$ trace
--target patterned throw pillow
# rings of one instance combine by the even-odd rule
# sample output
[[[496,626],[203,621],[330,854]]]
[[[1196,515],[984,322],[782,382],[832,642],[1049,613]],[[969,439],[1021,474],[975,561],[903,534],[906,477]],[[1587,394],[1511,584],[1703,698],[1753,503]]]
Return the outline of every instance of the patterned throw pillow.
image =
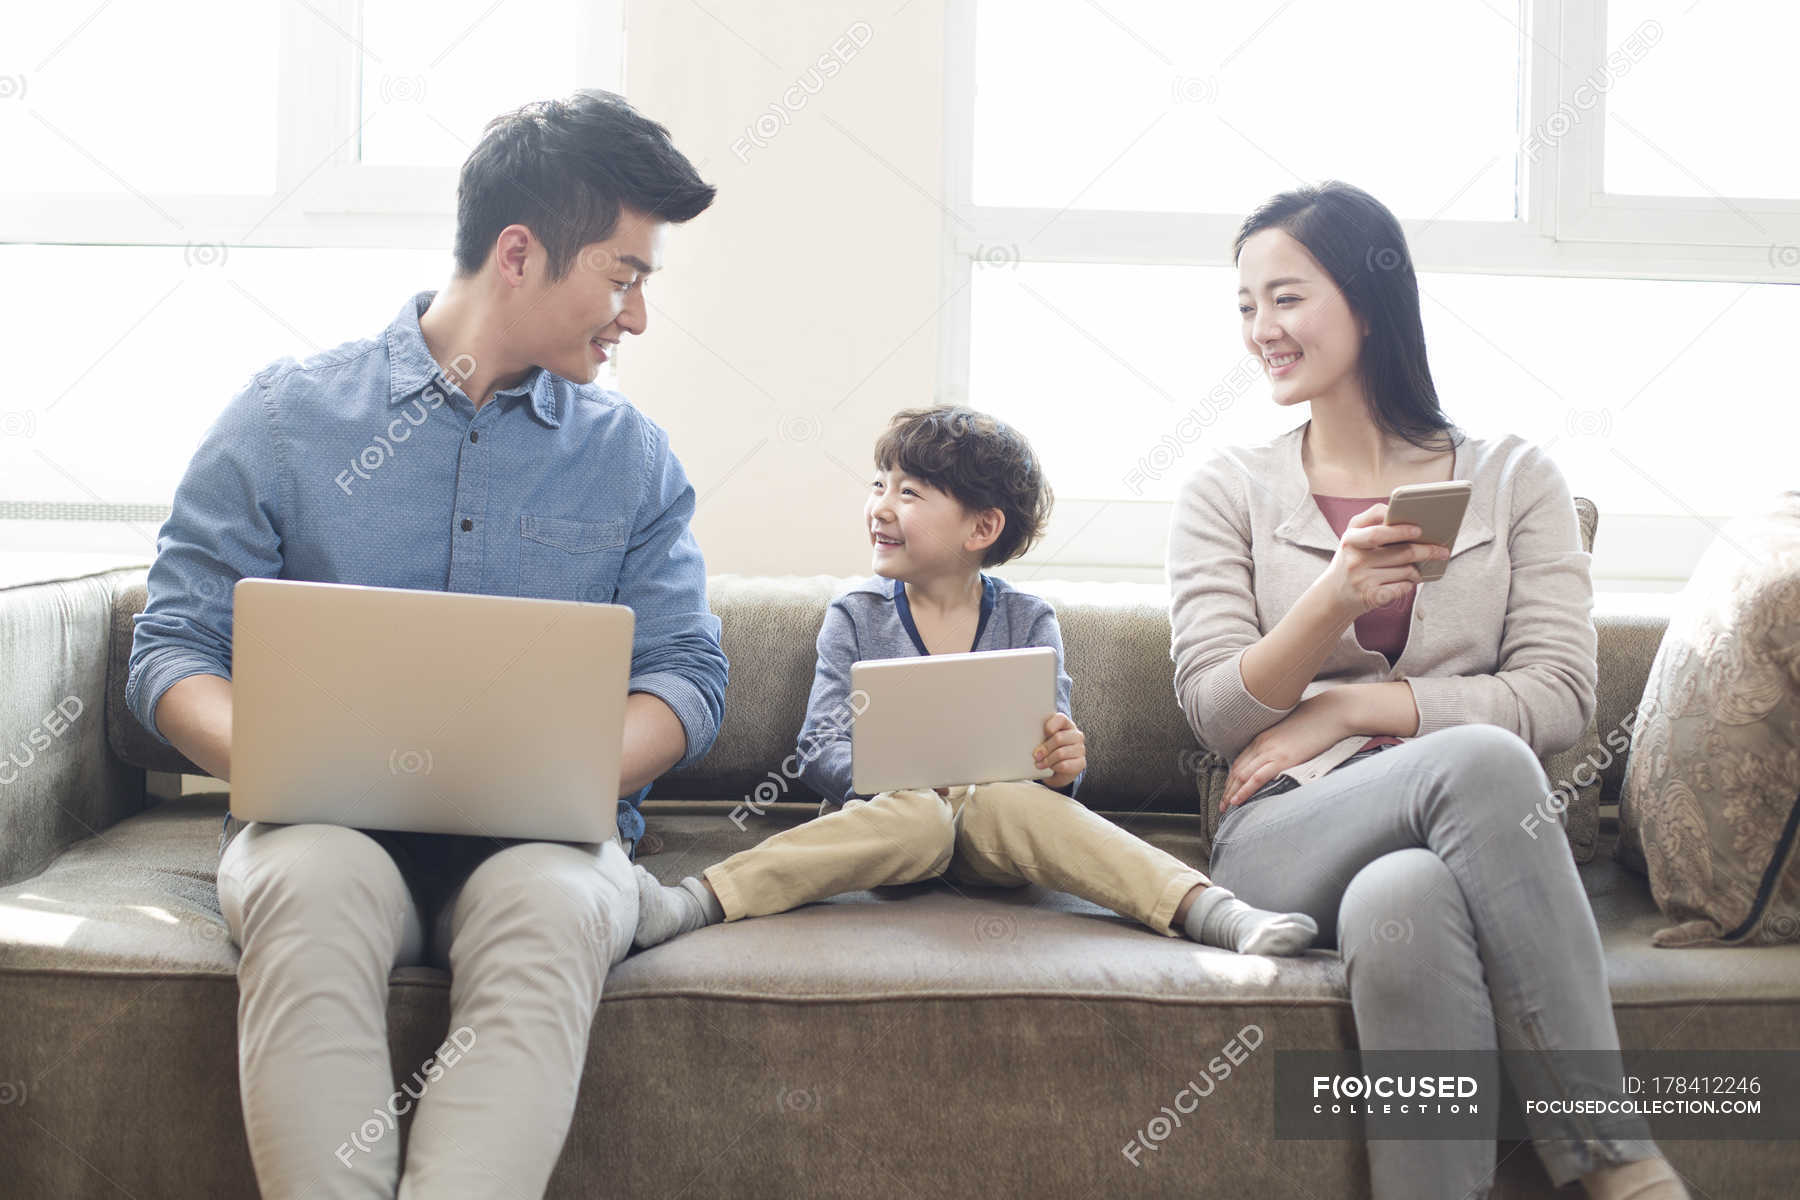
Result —
[[[1675,925],[1655,935],[1660,947],[1800,941],[1800,860],[1795,859],[1800,820],[1800,492],[1787,493],[1770,513],[1733,522],[1703,556],[1662,641],[1647,683],[1621,797],[1620,861],[1648,874],[1654,899]]]

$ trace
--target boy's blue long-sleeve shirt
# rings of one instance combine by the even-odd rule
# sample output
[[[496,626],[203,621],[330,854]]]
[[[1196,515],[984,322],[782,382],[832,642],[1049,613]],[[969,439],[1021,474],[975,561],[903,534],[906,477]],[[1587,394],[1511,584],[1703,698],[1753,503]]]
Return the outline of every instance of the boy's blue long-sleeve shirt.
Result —
[[[915,656],[929,653],[911,618],[903,587],[896,580],[874,575],[838,596],[829,607],[817,638],[817,662],[806,717],[798,739],[799,778],[831,806],[853,798],[851,725],[853,716],[850,668],[855,661]],[[1057,663],[1057,711],[1069,715],[1072,680],[1066,669],[1060,629],[1052,606],[1040,597],[1017,590],[1003,580],[983,574],[982,612],[971,650],[984,651],[1047,646],[1055,651]],[[1079,776],[1061,791],[1073,797],[1083,777]]]
[[[204,438],[179,485],[148,578],[148,607],[136,617],[125,699],[141,723],[165,743],[153,720],[156,704],[171,684],[194,673],[231,677],[232,587],[239,578],[258,577],[615,603],[634,609],[635,631],[629,690],[657,695],[676,713],[687,736],[683,767],[704,756],[718,734],[728,670],[717,618],[707,608],[705,563],[689,526],[696,496],[662,429],[615,392],[570,382],[539,368],[477,410],[431,358],[418,323],[434,292],[410,298],[382,336],[348,343],[301,362],[286,358],[261,371],[228,405]],[[636,806],[648,789],[620,800],[618,822],[623,837],[641,838],[644,821]]]

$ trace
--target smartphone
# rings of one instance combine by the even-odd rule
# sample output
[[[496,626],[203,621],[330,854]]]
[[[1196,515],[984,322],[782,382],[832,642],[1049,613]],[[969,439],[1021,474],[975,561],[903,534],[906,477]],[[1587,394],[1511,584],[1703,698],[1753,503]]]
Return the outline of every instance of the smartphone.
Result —
[[[1404,485],[1395,489],[1389,499],[1385,523],[1389,525],[1417,525],[1421,530],[1420,542],[1454,548],[1455,539],[1472,492],[1470,481],[1450,481],[1442,483]],[[1448,559],[1428,559],[1415,564],[1423,581],[1441,579],[1447,566]]]

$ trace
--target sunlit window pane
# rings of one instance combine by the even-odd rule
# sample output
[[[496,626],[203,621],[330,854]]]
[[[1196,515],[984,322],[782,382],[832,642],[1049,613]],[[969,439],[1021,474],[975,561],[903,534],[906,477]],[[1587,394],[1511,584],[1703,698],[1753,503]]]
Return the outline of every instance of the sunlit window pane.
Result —
[[[361,34],[362,161],[369,164],[458,166],[478,142],[487,120],[527,102],[566,94],[581,86],[617,90],[618,79],[581,78],[578,66],[590,33],[586,24],[595,14],[575,0],[510,0],[502,7],[486,0],[364,0]]]
[[[1799,110],[1792,85],[1792,52],[1800,40],[1800,8],[1782,4],[1694,4],[1689,0],[1610,0],[1607,11],[1607,45],[1616,52],[1634,31],[1653,42],[1640,57],[1620,54],[1609,59],[1604,166],[1606,191],[1617,193],[1800,199],[1800,157],[1792,152]]]
[[[169,7],[155,4],[7,4],[0,50],[0,147],[5,147],[0,192],[30,192],[267,194],[275,189],[279,8],[276,3],[235,0],[186,0],[177,19]]]
[[[1406,0],[1381,5],[1378,20],[1369,7],[1330,0],[1268,0],[1231,4],[1174,4],[1161,0],[979,0],[973,196],[977,204],[1094,209],[1237,212],[1300,182],[1339,177],[1376,193],[1403,217],[1508,220],[1516,216],[1520,39],[1517,5]]]
[[[32,287],[0,290],[0,329],[29,331],[28,339],[12,339],[10,396],[0,398],[0,500],[123,503],[168,503],[204,430],[256,372],[285,355],[300,358],[354,339],[378,336],[412,294],[440,287],[452,268],[448,251],[228,248],[224,257],[197,262],[180,247],[0,246],[0,278],[32,280]],[[610,362],[601,384],[614,379]]]
[[[1427,273],[1421,281],[1429,357],[1442,400],[1453,419],[1477,434],[1517,433],[1548,448],[1576,492],[1595,499],[1603,513],[1728,514],[1754,505],[1775,486],[1796,486],[1793,447],[1800,442],[1800,408],[1793,387],[1766,356],[1743,354],[1743,346],[1784,346],[1800,322],[1800,288],[1766,285]],[[1173,498],[1187,472],[1218,446],[1263,440],[1306,419],[1304,409],[1278,410],[1241,342],[1232,269],[1030,263],[978,268],[973,286],[970,402],[1019,424],[1042,453],[1058,496],[1120,500]]]

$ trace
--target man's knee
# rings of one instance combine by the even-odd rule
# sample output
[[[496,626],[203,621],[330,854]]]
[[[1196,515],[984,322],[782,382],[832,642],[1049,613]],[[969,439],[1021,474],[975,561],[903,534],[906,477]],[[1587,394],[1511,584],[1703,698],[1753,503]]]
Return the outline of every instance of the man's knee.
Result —
[[[405,880],[389,852],[363,831],[330,824],[250,825],[233,840],[221,861],[218,881],[222,910],[238,933],[273,923],[321,923],[341,916],[365,921],[372,913],[400,913],[410,898]]]
[[[606,842],[599,848],[552,842],[526,842],[495,852],[474,869],[456,899],[455,926],[460,932],[471,920],[482,919],[505,929],[504,938],[539,942],[566,953],[578,949],[596,951],[603,967],[622,955],[636,923],[636,890],[621,848]]]

